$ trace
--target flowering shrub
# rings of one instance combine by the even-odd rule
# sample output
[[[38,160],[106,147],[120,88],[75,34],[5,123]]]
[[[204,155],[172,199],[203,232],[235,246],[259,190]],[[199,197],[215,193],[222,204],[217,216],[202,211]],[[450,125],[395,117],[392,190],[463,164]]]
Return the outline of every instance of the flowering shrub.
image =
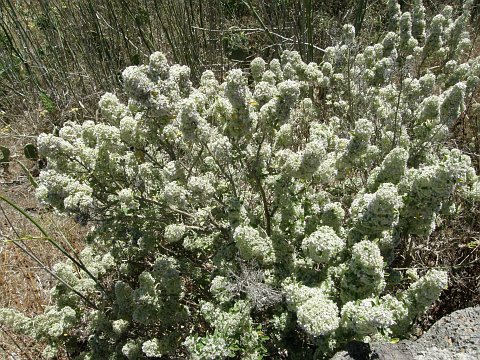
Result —
[[[452,208],[455,193],[478,198],[479,182],[468,156],[448,147],[449,132],[480,83],[480,58],[466,60],[470,44],[466,26],[472,1],[467,1],[462,14],[455,19],[448,6],[427,25],[422,2],[414,1],[412,11],[402,13],[396,1],[387,1],[391,17],[389,31],[377,45],[362,47],[356,42],[354,28],[345,24],[341,42],[326,49],[322,64],[305,64],[296,52],[286,51],[268,64],[259,58],[252,61],[249,73],[234,68],[221,84],[210,70],[203,73],[198,88],[191,83],[187,66],[169,65],[163,53],[152,54],[148,65],[128,67],[123,73],[125,98],[106,93],[98,103],[105,122],[66,123],[58,134],[41,134],[38,139],[39,150],[48,160],[48,168],[40,173],[38,197],[58,210],[94,225],[80,259],[98,281],[67,263],[57,265],[56,272],[67,284],[58,283],[52,291],[54,305],[43,314],[31,319],[7,308],[0,311],[2,322],[49,343],[45,354],[52,357],[59,346],[80,359],[136,359],[154,357],[190,357],[194,359],[218,359],[239,356],[249,360],[277,354],[326,356],[349,340],[387,339],[405,335],[412,321],[434,301],[448,284],[445,271],[431,270],[415,282],[399,284],[391,265],[396,252],[412,235],[429,236],[435,228],[437,216]],[[88,305],[72,291],[72,287],[92,301]]]

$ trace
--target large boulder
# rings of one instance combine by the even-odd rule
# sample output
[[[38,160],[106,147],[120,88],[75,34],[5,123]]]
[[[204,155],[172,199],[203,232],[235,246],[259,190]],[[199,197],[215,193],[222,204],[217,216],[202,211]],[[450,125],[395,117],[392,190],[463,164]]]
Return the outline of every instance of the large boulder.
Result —
[[[369,344],[358,342],[349,343],[344,350],[335,355],[331,360],[368,360],[372,359],[385,360],[475,360],[480,359],[480,306],[459,310],[437,321],[425,334],[415,341],[404,340],[396,344],[384,343],[375,343]]]

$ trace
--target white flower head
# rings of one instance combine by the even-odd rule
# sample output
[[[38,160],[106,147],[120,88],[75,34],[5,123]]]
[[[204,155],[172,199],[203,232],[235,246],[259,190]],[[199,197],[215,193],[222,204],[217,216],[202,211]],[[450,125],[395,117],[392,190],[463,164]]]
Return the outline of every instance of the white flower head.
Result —
[[[124,88],[126,93],[131,97],[140,101],[148,99],[148,98],[155,87],[154,83],[151,81],[147,75],[147,68],[143,66],[130,66],[125,69],[122,73],[122,77],[124,81]]]
[[[328,263],[338,255],[345,247],[345,240],[339,237],[331,227],[327,226],[322,226],[303,240],[302,245],[302,249],[307,252],[308,256],[315,261],[321,263]]]
[[[135,195],[132,189],[130,188],[126,188],[121,190],[118,192],[118,199],[120,203],[123,210],[125,211],[132,210],[137,210],[139,207],[139,203],[137,199],[136,201]]]
[[[149,62],[149,70],[152,75],[156,75],[157,76],[161,79],[165,79],[168,77],[169,65],[166,56],[161,52],[157,51],[150,55]]]
[[[250,64],[250,68],[251,74],[254,80],[256,81],[260,81],[266,69],[266,63],[262,58],[258,57],[257,56]]]
[[[115,94],[106,92],[101,98],[99,102],[99,107],[101,111],[103,116],[110,122],[114,124],[118,122],[127,112],[126,106],[122,104]]]
[[[169,243],[177,242],[181,240],[185,234],[187,230],[187,229],[184,224],[170,224],[165,227],[164,234],[164,236],[165,240]]]
[[[313,297],[298,307],[297,314],[297,320],[301,327],[310,335],[315,337],[327,335],[337,329],[340,323],[339,310],[336,304],[331,300],[323,296],[321,297]]]

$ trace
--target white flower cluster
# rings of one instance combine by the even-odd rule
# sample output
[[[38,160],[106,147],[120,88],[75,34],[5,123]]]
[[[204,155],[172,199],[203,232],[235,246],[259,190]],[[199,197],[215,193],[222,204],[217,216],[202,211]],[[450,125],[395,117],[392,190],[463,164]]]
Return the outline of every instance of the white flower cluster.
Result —
[[[371,241],[367,240],[362,240],[352,247],[352,254],[346,271],[341,282],[341,299],[345,302],[352,300],[365,298],[382,292],[386,284],[384,270],[384,260],[379,249],[378,245]]]
[[[448,202],[456,187],[473,181],[474,177],[474,171],[471,167],[471,161],[469,157],[464,155],[458,150],[450,150],[443,151],[443,159],[439,159],[435,165],[430,165],[417,169],[410,169],[399,185],[400,191],[406,193],[409,199],[408,205],[403,208],[401,212],[401,221],[400,226],[406,228],[408,232],[412,234],[427,235],[431,234],[435,228],[435,219],[442,207],[449,206]]]
[[[61,209],[74,213],[88,213],[92,207],[94,201],[92,197],[93,191],[91,187],[76,180],[66,175],[63,175],[53,171],[45,171],[41,173],[40,180],[41,184],[37,189],[37,194],[38,198],[48,203],[55,204]],[[47,188],[43,183],[48,183],[49,187]]]
[[[339,237],[331,227],[327,226],[322,226],[307,237],[305,237],[302,243],[302,248],[312,260],[321,263],[328,263],[336,257],[345,248],[345,240]]]
[[[127,113],[127,107],[120,102],[116,95],[109,93],[104,94],[99,102],[99,107],[101,110],[103,115],[109,123],[113,124],[117,124]]]
[[[359,301],[352,301],[347,303],[342,307],[341,316],[341,326],[347,331],[353,332],[360,338],[373,335],[383,330],[385,330],[395,324],[393,313],[382,304],[377,304],[375,300],[370,298]]]
[[[434,301],[438,298],[442,290],[446,289],[448,284],[448,277],[446,271],[437,270],[429,270],[425,275],[415,282],[407,289],[399,295],[399,299],[404,303],[404,305],[408,310],[408,316],[407,318],[409,321],[412,315],[421,312]]]
[[[29,335],[33,335],[33,330],[31,324],[31,319],[22,313],[17,310],[10,308],[0,308],[0,317],[2,324],[15,331],[22,334]]]
[[[231,283],[226,277],[222,276],[217,276],[211,281],[210,291],[219,302],[222,303],[229,301],[233,298],[233,294],[231,290]]]
[[[122,210],[126,211],[126,212],[130,210],[136,210],[140,207],[134,196],[132,189],[128,188],[126,189],[122,189],[118,194],[118,199],[121,205]]]
[[[404,175],[407,169],[408,151],[405,149],[397,147],[387,154],[382,162],[382,164],[374,169],[369,176],[368,181],[368,187],[370,191],[374,191],[378,189],[379,185],[385,183],[398,184]]]
[[[377,148],[370,146],[370,139],[374,129],[373,125],[368,119],[360,119],[355,122],[355,127],[352,132],[351,137],[347,145],[347,147],[338,164],[340,170],[343,170],[355,165],[360,166],[368,165],[369,155]]]
[[[233,356],[233,351],[229,347],[229,346],[224,338],[220,336],[206,336],[200,339],[193,337],[187,337],[184,343],[185,347],[189,350],[191,360],[223,359]]]
[[[256,57],[248,70],[232,69],[221,83],[210,70],[202,74],[199,85],[192,84],[188,67],[168,64],[164,54],[152,53],[148,65],[127,68],[123,74],[126,102],[109,93],[103,96],[99,105],[105,122],[66,123],[57,135],[41,135],[38,140],[39,151],[49,164],[41,173],[37,193],[40,199],[58,209],[98,223],[90,237],[93,251],[83,254],[98,281],[75,272],[74,266],[58,265],[58,274],[69,286],[92,299],[105,313],[89,308],[67,285],[58,283],[53,294],[59,311],[68,307],[75,310],[76,320],[63,329],[82,328],[63,338],[47,333],[42,337],[52,344],[83,343],[82,348],[71,351],[92,358],[185,355],[185,346],[194,359],[260,356],[273,348],[288,347],[291,339],[300,344],[308,336],[329,344],[330,349],[354,338],[403,335],[410,321],[434,301],[446,283],[446,273],[431,272],[400,294],[384,295],[385,287],[395,281],[385,274],[399,243],[413,235],[426,236],[432,232],[438,214],[452,206],[457,188],[474,199],[480,185],[468,157],[457,150],[446,150],[445,140],[480,82],[480,60],[463,61],[469,5],[457,19],[450,7],[427,22],[421,0],[414,0],[411,13],[402,12],[396,0],[388,0],[389,32],[376,44],[362,48],[351,25],[344,26],[340,42],[326,49],[322,64],[305,63],[297,52],[287,51],[269,63]],[[252,272],[263,274],[257,290],[231,291],[233,275]],[[25,319],[4,315],[22,328]],[[274,293],[275,302],[259,298]],[[294,330],[296,320],[306,335]],[[267,337],[273,328],[275,343]],[[253,298],[267,307],[258,308]]]
[[[390,183],[382,183],[376,192],[372,194],[367,193],[362,195],[354,200],[351,206],[351,219],[354,231],[366,235],[373,235],[378,234],[385,230],[389,230],[397,225],[399,220],[400,210],[403,206],[402,198],[398,193],[396,186]]]
[[[312,297],[297,308],[297,317],[300,325],[309,335],[316,336],[325,335],[337,329],[339,324],[338,311],[338,306],[331,300],[325,297]]]
[[[164,237],[167,242],[170,243],[176,242],[181,240],[185,234],[187,229],[186,228],[184,224],[170,224],[165,227],[165,230]]]
[[[343,221],[345,217],[345,212],[340,202],[331,202],[323,206],[321,210],[321,223],[332,228],[337,232],[340,232]]]
[[[233,234],[233,239],[234,239],[242,257],[247,260],[256,259],[259,261],[267,264],[275,261],[275,255],[272,243],[269,238],[260,236],[258,230],[248,226],[239,225],[235,230]]]
[[[164,345],[161,340],[155,339],[145,341],[142,345],[142,350],[146,357],[160,357],[165,354]]]
[[[242,348],[242,358],[249,359],[253,359],[258,358],[259,354],[257,349],[261,340],[253,325],[252,319],[249,314],[251,309],[250,303],[240,300],[235,302],[231,309],[227,312],[220,309],[211,303],[205,302],[201,305],[201,311],[205,318],[216,331],[212,334],[208,334],[204,337],[200,338],[196,336],[189,336],[184,343],[191,355],[193,359],[211,359],[231,357],[235,354],[232,350],[234,345]]]
[[[287,302],[291,309],[297,312],[298,322],[307,333],[315,337],[328,334],[335,331],[338,327],[340,322],[338,305],[326,296],[320,288],[313,288],[288,281],[286,281],[284,286]]]

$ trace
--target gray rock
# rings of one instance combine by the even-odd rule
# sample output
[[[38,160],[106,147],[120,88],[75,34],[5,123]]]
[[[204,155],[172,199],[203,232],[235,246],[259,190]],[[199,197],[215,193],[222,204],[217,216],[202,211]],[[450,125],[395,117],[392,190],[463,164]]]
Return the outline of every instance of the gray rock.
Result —
[[[396,344],[384,343],[377,343],[367,344],[359,342],[353,342],[348,344],[343,351],[337,353],[331,360],[368,360],[372,359],[385,360],[475,360],[480,359],[480,307],[475,307],[456,311],[438,321],[421,337],[415,341],[402,341]]]
[[[457,311],[437,321],[422,337],[416,341],[416,345],[434,347],[441,349],[450,349],[456,352],[480,354],[480,307],[475,307]]]
[[[348,343],[343,351],[337,353],[331,360],[368,360],[372,359],[383,360],[414,360],[415,358],[409,348],[409,342],[401,342],[397,344],[383,343],[375,343],[369,344],[358,342]]]

